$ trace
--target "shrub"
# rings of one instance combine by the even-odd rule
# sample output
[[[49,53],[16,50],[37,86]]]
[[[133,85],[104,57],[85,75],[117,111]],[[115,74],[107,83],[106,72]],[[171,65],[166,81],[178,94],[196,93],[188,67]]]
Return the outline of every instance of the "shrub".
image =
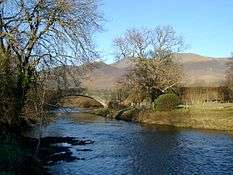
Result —
[[[159,111],[170,111],[176,108],[180,103],[180,101],[177,95],[173,94],[164,94],[160,96],[155,100],[155,109]]]
[[[140,111],[139,109],[135,108],[127,108],[119,111],[118,112],[115,117],[115,119],[119,120],[130,121],[135,121],[135,120],[137,117]]]

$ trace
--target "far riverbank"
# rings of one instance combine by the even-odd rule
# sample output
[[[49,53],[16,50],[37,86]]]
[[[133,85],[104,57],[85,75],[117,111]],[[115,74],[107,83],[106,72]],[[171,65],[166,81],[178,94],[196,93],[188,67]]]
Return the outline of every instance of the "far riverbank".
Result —
[[[114,105],[112,104],[105,108],[99,103],[95,100],[91,98],[80,96],[71,96],[61,100],[60,104],[65,107],[89,108],[88,112],[108,118],[119,120],[124,120],[124,121],[158,125],[185,128],[203,129],[218,130],[229,131],[233,131],[233,103],[205,103],[203,104],[186,106],[182,105],[175,109],[170,111],[157,111],[157,110],[144,107],[129,107],[121,106],[116,104]]]
[[[149,109],[137,108],[131,107],[124,109],[118,110],[103,108],[105,109],[100,109],[94,110],[94,113],[108,118],[113,118],[113,119],[129,121],[141,123],[161,125],[186,128],[205,129],[218,130],[233,131],[233,103],[219,104],[215,104],[209,103],[211,104],[197,105],[187,106],[183,106],[174,110],[170,111],[157,111]]]

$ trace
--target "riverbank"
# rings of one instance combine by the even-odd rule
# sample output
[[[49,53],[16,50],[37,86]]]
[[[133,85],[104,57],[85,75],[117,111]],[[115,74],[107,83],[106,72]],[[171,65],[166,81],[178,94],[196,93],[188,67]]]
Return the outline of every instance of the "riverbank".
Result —
[[[55,165],[58,162],[71,162],[77,160],[82,160],[82,158],[73,155],[72,151],[70,149],[71,146],[83,146],[95,143],[94,141],[86,139],[80,139],[73,137],[44,137],[39,139],[30,137],[7,135],[9,136],[0,136],[0,175],[50,175],[47,168],[49,166]]]
[[[22,136],[18,136],[11,134],[3,134],[5,135],[0,135],[0,175],[32,175],[30,174],[37,175],[49,175],[41,162],[35,155],[36,144],[32,144],[31,138],[26,138]]]
[[[137,121],[141,123],[148,123],[152,124],[165,125],[177,127],[188,128],[203,129],[220,130],[233,131],[233,109],[213,109],[199,108],[191,107],[193,108],[183,109],[178,109],[173,111],[167,112],[160,112],[156,111],[156,112],[145,111],[139,114]]]
[[[47,171],[44,167],[49,163],[60,161],[67,161],[67,162],[78,159],[78,158],[72,156],[72,154],[69,149],[61,146],[49,146],[49,142],[53,144],[52,142],[56,141],[56,143],[68,143],[76,145],[81,145],[88,144],[82,140],[78,140],[74,138],[43,138],[39,141],[38,139],[32,138],[25,138],[22,133],[33,128],[30,127],[40,122],[40,118],[34,117],[34,112],[30,106],[25,111],[30,114],[17,120],[6,120],[0,119],[0,175],[22,175],[48,175]],[[77,108],[87,108],[92,109],[104,107],[100,103],[93,99],[89,97],[83,96],[67,96],[69,97],[59,98],[59,101],[53,101],[54,106],[67,106]],[[47,116],[44,120],[48,121],[53,119]]]
[[[156,111],[148,109],[132,108],[132,107],[120,110],[106,109],[100,109],[95,111],[94,113],[102,116],[119,120],[131,121],[141,123],[161,125],[176,127],[188,128],[203,129],[220,130],[233,131],[233,103],[225,104],[210,104],[201,105],[183,106],[171,111]]]

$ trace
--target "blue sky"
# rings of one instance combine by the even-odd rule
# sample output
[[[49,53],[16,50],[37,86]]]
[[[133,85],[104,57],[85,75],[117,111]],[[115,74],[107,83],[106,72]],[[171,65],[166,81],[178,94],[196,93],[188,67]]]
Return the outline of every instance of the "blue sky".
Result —
[[[106,21],[103,32],[98,34],[96,38],[96,42],[97,48],[101,53],[102,58],[109,63],[113,61],[114,58],[112,44],[112,40],[123,33],[129,28],[152,27],[159,25],[169,25],[173,26],[178,34],[184,36],[185,43],[189,45],[189,48],[184,52],[190,52],[207,56],[220,57],[225,57],[230,56],[230,53],[233,52],[233,0],[102,0],[102,10],[105,16]]]

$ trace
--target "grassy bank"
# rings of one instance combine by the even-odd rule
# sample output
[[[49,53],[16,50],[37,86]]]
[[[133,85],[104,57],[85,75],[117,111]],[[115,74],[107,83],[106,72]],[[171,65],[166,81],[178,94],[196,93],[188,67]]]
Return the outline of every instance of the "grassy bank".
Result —
[[[223,130],[233,130],[233,104],[231,103],[226,104],[212,103],[203,105],[181,106],[180,108],[170,111],[158,111],[146,109],[140,110],[141,109],[131,108],[116,111],[107,109],[96,110],[95,114],[101,115],[109,118],[113,118],[121,120],[129,121],[133,121],[141,123],[155,124],[160,125],[164,125],[177,127],[190,128],[206,129]]]
[[[175,127],[196,128],[205,129],[228,130],[233,130],[233,104],[207,104],[203,105],[195,105],[184,108],[180,108],[172,111],[144,111],[140,113],[137,119],[138,122],[145,123],[164,125],[175,126]]]

